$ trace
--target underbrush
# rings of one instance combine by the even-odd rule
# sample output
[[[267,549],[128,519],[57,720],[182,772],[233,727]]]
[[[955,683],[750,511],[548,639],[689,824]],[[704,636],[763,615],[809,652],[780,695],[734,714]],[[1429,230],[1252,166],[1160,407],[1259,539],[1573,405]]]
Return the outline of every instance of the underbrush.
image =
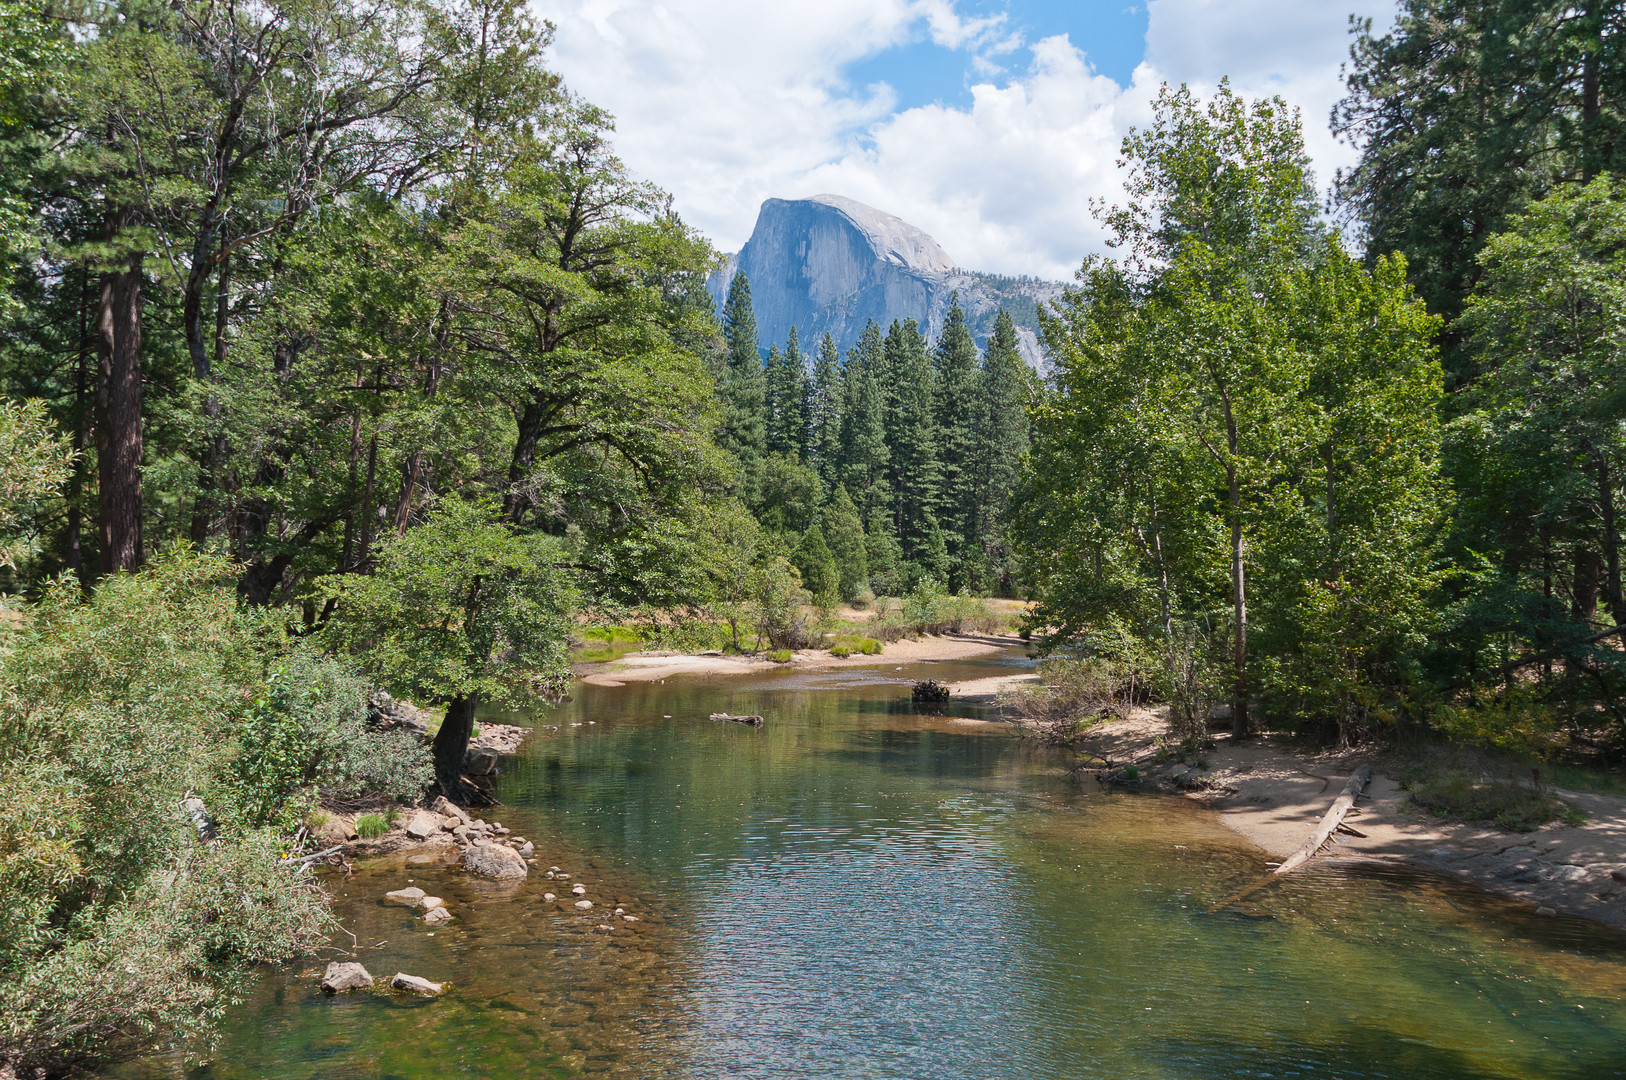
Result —
[[[887,642],[924,635],[1009,633],[1012,629],[1010,616],[991,609],[984,601],[975,598],[949,595],[934,581],[926,578],[903,600],[882,597],[874,601],[871,618],[865,629],[868,636]]]
[[[1098,657],[1051,656],[1038,664],[1039,684],[1002,693],[1000,701],[1002,711],[1035,721],[1038,737],[1047,742],[1068,743],[1099,722],[1127,716],[1134,704],[1144,696],[1144,689],[1132,667],[1121,662]]]
[[[370,813],[359,816],[355,824],[356,834],[363,839],[373,839],[381,836],[389,831],[389,819],[382,814]]]
[[[1409,792],[1406,806],[1446,820],[1491,823],[1513,832],[1531,832],[1557,819],[1573,825],[1585,822],[1582,813],[1555,795],[1542,767],[1468,747],[1446,747],[1428,751],[1399,770],[1400,785]]]

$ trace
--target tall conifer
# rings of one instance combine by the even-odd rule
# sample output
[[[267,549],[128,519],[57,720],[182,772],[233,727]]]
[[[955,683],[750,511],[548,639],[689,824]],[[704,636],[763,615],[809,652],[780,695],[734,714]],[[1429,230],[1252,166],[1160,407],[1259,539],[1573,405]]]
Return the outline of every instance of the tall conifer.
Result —
[[[938,435],[937,446],[941,475],[940,507],[938,514],[951,569],[947,581],[956,590],[966,583],[959,570],[967,540],[973,530],[976,512],[971,460],[977,451],[975,425],[979,376],[979,356],[956,293],[935,349],[936,381],[934,411]]]
[[[821,342],[810,381],[808,399],[809,409],[808,440],[809,458],[827,489],[832,490],[841,482],[842,418],[843,411],[842,378],[840,359],[833,337],[827,332]]]
[[[1018,478],[1021,460],[1029,447],[1028,394],[1034,377],[1021,355],[1013,321],[1007,310],[1001,309],[974,386],[971,426],[974,433],[965,470],[970,509],[960,554],[960,585],[975,591],[1011,591],[1014,585],[1006,547],[1005,524]]]
[[[913,319],[893,323],[884,344],[884,365],[890,380],[890,414],[886,432],[894,529],[906,557],[913,562],[924,554],[930,532],[935,525],[940,493],[941,474],[937,453],[937,428],[934,412],[936,377],[926,343]]]
[[[866,326],[856,346],[849,351],[844,386],[844,400],[841,427],[840,477],[867,523],[889,519],[891,506],[887,475],[888,453],[884,423],[884,397],[878,374],[884,360],[884,349],[879,328],[871,321]]]
[[[718,437],[719,443],[736,458],[740,468],[740,495],[747,504],[754,506],[758,501],[766,447],[765,402],[765,380],[758,347],[758,335],[748,279],[743,272],[737,272],[730,286],[723,310],[722,327],[727,347],[727,365],[721,390],[726,413]]]

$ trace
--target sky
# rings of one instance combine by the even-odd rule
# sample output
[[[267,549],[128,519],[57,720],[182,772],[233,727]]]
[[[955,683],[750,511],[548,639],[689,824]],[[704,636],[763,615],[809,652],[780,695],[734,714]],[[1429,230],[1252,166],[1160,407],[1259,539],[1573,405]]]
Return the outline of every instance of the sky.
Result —
[[[1091,202],[1120,200],[1118,145],[1131,126],[1146,123],[1159,85],[1184,82],[1206,94],[1225,76],[1245,96],[1280,95],[1303,111],[1306,142],[1322,189],[1356,154],[1328,131],[1329,111],[1341,95],[1340,67],[1348,59],[1350,15],[1369,16],[1380,29],[1393,19],[1394,0],[725,0],[535,0],[539,12],[557,26],[552,62],[573,90],[616,115],[616,150],[634,173],[670,191],[678,212],[726,251],[736,251],[748,238],[762,200],[834,193],[857,199],[924,228],[963,268],[1068,280],[1086,255],[1104,251],[1104,231],[1091,214]]]

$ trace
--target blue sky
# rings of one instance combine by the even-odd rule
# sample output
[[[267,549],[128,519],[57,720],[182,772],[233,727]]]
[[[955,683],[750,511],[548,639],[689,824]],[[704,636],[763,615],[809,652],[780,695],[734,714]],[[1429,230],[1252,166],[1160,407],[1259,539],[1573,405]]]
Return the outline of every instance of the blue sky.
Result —
[[[1065,279],[1086,255],[1104,250],[1104,233],[1090,206],[1122,198],[1116,155],[1125,133],[1148,118],[1160,84],[1184,82],[1206,94],[1225,76],[1245,95],[1279,94],[1303,110],[1306,145],[1322,184],[1357,155],[1328,132],[1328,112],[1343,93],[1339,69],[1349,52],[1348,17],[1353,12],[1391,22],[1394,0],[632,0],[533,0],[539,14],[557,24],[553,61],[570,87],[617,116],[617,150],[636,173],[670,191],[681,214],[729,252],[747,239],[763,199],[838,193],[897,215],[931,233],[962,267]]]
[[[983,2],[958,4],[955,8],[971,18],[1003,17],[1003,26],[995,33],[1002,38],[1018,37],[1025,44],[992,59],[1006,70],[1027,65],[1031,58],[1030,43],[1063,34],[1087,55],[1095,70],[1126,86],[1144,55],[1148,23],[1147,4],[1108,0],[1021,0],[1011,3]],[[936,43],[925,26],[916,26],[910,40],[849,64],[842,73],[857,88],[884,82],[896,92],[898,109],[934,104],[969,105],[973,83],[987,80],[990,72],[976,64],[973,52]]]

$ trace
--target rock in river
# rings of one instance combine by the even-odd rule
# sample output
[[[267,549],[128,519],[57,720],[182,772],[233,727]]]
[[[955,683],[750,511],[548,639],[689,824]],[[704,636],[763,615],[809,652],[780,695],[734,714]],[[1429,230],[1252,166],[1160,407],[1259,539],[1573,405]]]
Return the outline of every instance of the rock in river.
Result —
[[[443,906],[437,906],[430,909],[423,917],[424,924],[435,925],[451,920],[455,917]]]
[[[503,846],[487,844],[469,847],[464,853],[464,867],[468,871],[496,879],[524,879],[528,874],[528,869],[523,858],[512,849]]]
[[[405,990],[432,996],[440,994],[444,984],[432,982],[426,979],[404,973],[397,973],[391,980],[391,987],[398,990]]]
[[[362,964],[351,962],[333,962],[328,965],[320,988],[327,993],[334,993],[357,989],[371,988],[374,980]]]
[[[424,891],[416,886],[385,893],[385,899],[390,902],[412,907],[418,906],[425,897]]]
[[[423,841],[441,830],[442,823],[440,816],[424,811],[416,812],[405,828],[406,834],[414,840]]]

